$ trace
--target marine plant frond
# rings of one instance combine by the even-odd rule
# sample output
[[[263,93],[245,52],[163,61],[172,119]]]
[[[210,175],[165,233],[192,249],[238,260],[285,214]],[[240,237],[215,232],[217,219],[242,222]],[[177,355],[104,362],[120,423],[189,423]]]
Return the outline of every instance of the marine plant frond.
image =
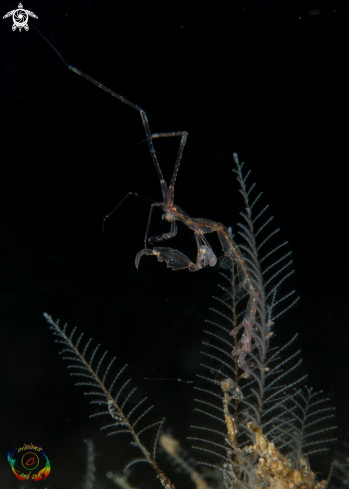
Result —
[[[181,448],[179,441],[175,439],[169,434],[163,434],[160,439],[160,446],[168,456],[171,463],[175,466],[177,473],[189,476],[189,477],[197,489],[213,489],[206,480],[205,475],[202,475],[197,469],[198,463]],[[215,472],[211,471],[206,475],[217,480],[217,475],[218,469]]]
[[[198,433],[190,438],[195,444],[195,448],[205,454],[213,454],[222,461],[224,487],[235,488],[247,488],[267,484],[254,465],[269,446],[270,456],[290,471],[289,478],[296,477],[292,471],[299,469],[305,455],[324,446],[319,437],[323,436],[333,428],[319,430],[311,428],[318,422],[304,421],[299,412],[299,402],[305,402],[301,387],[306,377],[295,374],[302,363],[299,349],[294,348],[297,333],[283,346],[273,346],[274,321],[291,308],[298,300],[295,290],[282,292],[284,285],[293,272],[291,254],[286,248],[287,242],[273,245],[271,251],[267,251],[267,245],[279,231],[271,228],[273,218],[267,216],[268,205],[253,217],[257,203],[261,201],[261,192],[254,198],[255,185],[249,186],[236,157],[235,159],[237,177],[245,205],[238,233],[243,243],[237,244],[230,228],[231,240],[234,244],[237,258],[227,252],[220,262],[221,267],[228,271],[220,273],[226,283],[218,285],[222,292],[221,297],[213,296],[217,306],[210,308],[211,317],[205,321],[211,326],[207,330],[202,353],[206,361],[201,364],[205,372],[198,376],[211,384],[206,388],[197,387],[196,411],[204,417],[209,424],[191,426]],[[299,453],[299,442],[302,438],[302,456],[295,460],[291,471],[291,458],[287,458],[287,454]],[[314,420],[322,421],[328,411],[314,415]],[[315,475],[309,470],[309,488],[313,483]],[[307,404],[314,406],[311,398]]]
[[[306,387],[296,392],[289,403],[289,407],[292,412],[294,429],[292,435],[294,441],[293,445],[294,449],[290,455],[297,463],[304,456],[309,456],[315,453],[329,450],[329,444],[337,440],[331,435],[338,427],[332,422],[335,417],[335,408],[331,406],[329,399],[323,396],[323,391],[315,391],[311,388]]]
[[[289,243],[286,241],[274,244],[271,250],[264,250],[265,244],[270,240],[279,232],[279,228],[273,230],[271,226],[274,217],[265,217],[266,211],[270,208],[267,204],[254,218],[253,214],[255,205],[262,196],[261,192],[251,199],[256,185],[254,183],[248,186],[248,179],[250,172],[244,175],[242,170],[243,166],[238,160],[237,155],[234,155],[236,168],[234,171],[237,176],[237,180],[240,186],[240,192],[243,197],[245,208],[240,214],[243,218],[244,222],[237,225],[243,230],[238,233],[244,241],[238,245],[249,257],[252,262],[252,266],[255,274],[258,278],[258,290],[265,309],[269,311],[267,321],[272,322],[280,315],[278,307],[282,301],[287,302],[282,307],[287,308],[291,307],[298,301],[298,297],[294,297],[295,291],[289,292],[279,299],[279,291],[286,279],[292,275],[293,271],[293,263],[290,251],[285,251],[285,247]]]
[[[87,446],[87,461],[86,474],[84,480],[83,489],[93,489],[96,478],[95,477],[96,468],[95,463],[95,454],[94,445],[92,441],[93,440],[84,440],[84,441]]]
[[[143,423],[145,417],[153,406],[143,407],[148,398],[144,398],[126,412],[129,401],[135,390],[130,388],[130,379],[121,380],[127,365],[123,366],[107,385],[106,381],[112,365],[115,361],[114,357],[103,370],[102,365],[106,358],[107,351],[97,361],[99,344],[90,352],[91,339],[88,340],[84,347],[81,347],[83,333],[75,340],[76,327],[68,334],[67,323],[61,328],[59,320],[55,321],[46,312],[44,316],[50,326],[51,331],[56,338],[55,342],[64,346],[60,353],[69,363],[67,367],[73,370],[72,376],[81,378],[84,380],[75,384],[86,387],[85,395],[92,397],[90,404],[97,404],[105,409],[101,412],[95,413],[91,416],[97,416],[107,414],[113,419],[112,423],[100,428],[109,430],[108,435],[130,434],[131,438],[130,444],[141,451],[143,457],[132,460],[126,467],[124,471],[137,462],[145,462],[150,464],[156,472],[157,476],[165,489],[175,489],[173,485],[156,463],[155,456],[163,420],[147,425]],[[144,431],[157,426],[155,439],[151,452],[146,448],[140,438]]]

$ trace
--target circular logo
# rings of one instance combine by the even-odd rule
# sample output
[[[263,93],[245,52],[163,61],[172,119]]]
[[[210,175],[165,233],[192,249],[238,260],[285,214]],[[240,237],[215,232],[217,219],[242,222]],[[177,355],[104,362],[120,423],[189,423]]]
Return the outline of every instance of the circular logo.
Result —
[[[40,445],[36,445],[32,444],[25,444],[19,448],[8,452],[8,461],[15,476],[20,480],[25,480],[32,479],[35,481],[47,479],[51,469],[49,460],[43,449]]]
[[[22,28],[27,24],[28,20],[28,15],[25,9],[16,9],[13,14],[13,21],[17,28]]]
[[[34,470],[38,467],[39,463],[39,459],[38,455],[32,452],[28,452],[22,455],[21,463],[24,469],[30,470]]]

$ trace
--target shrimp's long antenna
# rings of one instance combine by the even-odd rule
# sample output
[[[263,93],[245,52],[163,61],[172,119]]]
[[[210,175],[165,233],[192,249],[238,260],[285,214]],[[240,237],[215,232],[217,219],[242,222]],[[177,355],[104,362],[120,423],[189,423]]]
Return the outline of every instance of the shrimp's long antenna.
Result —
[[[173,204],[174,186],[183,151],[186,141],[188,133],[185,131],[180,131],[164,133],[159,133],[152,135],[150,130],[148,118],[144,110],[121,95],[110,89],[89,75],[69,64],[59,52],[45,36],[33,25],[33,27],[38,33],[49,45],[54,51],[68,69],[90,82],[110,95],[136,110],[140,113],[146,135],[146,140],[147,140],[152,159],[159,177],[163,198],[163,202]],[[165,181],[160,167],[152,140],[155,138],[166,137],[175,137],[177,136],[181,136],[181,141],[179,150],[174,168],[170,186],[170,193]]]

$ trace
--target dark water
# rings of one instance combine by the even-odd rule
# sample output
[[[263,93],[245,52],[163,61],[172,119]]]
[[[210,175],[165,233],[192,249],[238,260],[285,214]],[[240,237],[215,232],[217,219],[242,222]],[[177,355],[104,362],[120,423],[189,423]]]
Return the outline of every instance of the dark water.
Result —
[[[1,488],[33,487],[34,483],[16,481],[6,459],[7,451],[29,442],[43,445],[53,468],[46,487],[80,487],[85,469],[86,450],[83,439],[95,440],[99,487],[112,487],[104,473],[121,469],[127,459],[128,439],[109,438],[100,430],[101,419],[88,417],[95,409],[69,376],[43,316],[44,310],[84,332],[117,358],[118,367],[128,362],[135,385],[155,403],[154,416],[164,417],[185,446],[190,422],[194,422],[192,385],[170,381],[148,380],[144,377],[195,379],[207,310],[218,279],[216,272],[172,272],[152,258],[143,258],[138,272],[133,259],[142,247],[150,205],[131,196],[101,230],[103,217],[131,190],[155,199],[161,199],[159,183],[145,142],[133,149],[145,136],[139,114],[67,70],[49,46],[33,31],[12,32],[10,18],[1,23],[1,272],[0,320],[1,324],[1,439],[0,462]],[[235,227],[242,204],[232,172],[234,150],[246,163],[270,207],[283,238],[289,240],[294,256],[296,273],[293,282],[302,297],[299,306],[279,322],[277,333],[281,342],[299,330],[308,384],[324,391],[338,408],[339,439],[345,439],[347,430],[348,334],[348,296],[347,213],[348,11],[341,7],[329,9],[312,3],[297,8],[286,2],[214,2],[208,7],[203,4],[148,2],[74,2],[46,3],[32,0],[24,5],[40,18],[33,21],[68,61],[147,110],[152,132],[186,130],[190,133],[176,184],[176,202],[191,216],[213,219]],[[178,139],[155,141],[165,180],[170,178],[178,147]],[[195,243],[189,231],[182,228],[172,245],[195,259]],[[167,229],[158,209],[151,220],[151,235]],[[156,486],[151,470],[139,466],[143,488]],[[3,14],[17,6],[2,3]]]

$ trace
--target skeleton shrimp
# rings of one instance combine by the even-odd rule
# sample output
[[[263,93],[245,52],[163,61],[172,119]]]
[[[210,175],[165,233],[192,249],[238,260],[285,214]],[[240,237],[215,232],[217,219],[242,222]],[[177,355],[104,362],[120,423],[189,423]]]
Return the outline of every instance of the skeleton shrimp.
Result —
[[[51,43],[34,27],[36,31],[40,34],[51,47],[69,70],[84,78],[123,103],[138,111],[140,114],[152,159],[159,178],[163,202],[152,202],[144,242],[144,248],[136,255],[135,264],[138,270],[140,260],[143,255],[149,256],[154,255],[161,262],[166,262],[168,268],[178,270],[187,268],[191,271],[197,271],[207,266],[216,266],[217,258],[205,235],[211,233],[217,233],[225,256],[235,263],[244,288],[249,296],[248,303],[242,322],[231,331],[230,335],[236,335],[240,329],[245,328],[240,340],[232,352],[233,356],[238,356],[238,365],[244,371],[243,376],[247,378],[250,374],[251,363],[246,362],[246,355],[252,352],[256,345],[251,343],[258,329],[256,323],[256,312],[258,308],[258,300],[259,296],[258,287],[248,268],[246,261],[228,228],[221,223],[203,218],[192,218],[178,206],[174,204],[174,191],[177,176],[188,134],[186,131],[181,131],[151,134],[148,118],[145,111],[140,107],[99,82],[89,75],[68,63]],[[170,184],[169,186],[164,179],[153,142],[155,138],[180,137],[180,144]],[[188,257],[178,250],[168,247],[160,247],[156,246],[151,249],[147,248],[147,242],[152,244],[173,238],[177,233],[177,221],[181,222],[194,233],[197,249],[196,263],[192,262]],[[154,207],[160,207],[163,212],[162,219],[170,222],[170,231],[154,237],[148,238],[148,234],[151,216]],[[130,194],[141,196],[133,192],[129,192],[113,211],[104,218],[103,227],[106,220]],[[233,153],[235,162],[239,168],[238,155]]]

